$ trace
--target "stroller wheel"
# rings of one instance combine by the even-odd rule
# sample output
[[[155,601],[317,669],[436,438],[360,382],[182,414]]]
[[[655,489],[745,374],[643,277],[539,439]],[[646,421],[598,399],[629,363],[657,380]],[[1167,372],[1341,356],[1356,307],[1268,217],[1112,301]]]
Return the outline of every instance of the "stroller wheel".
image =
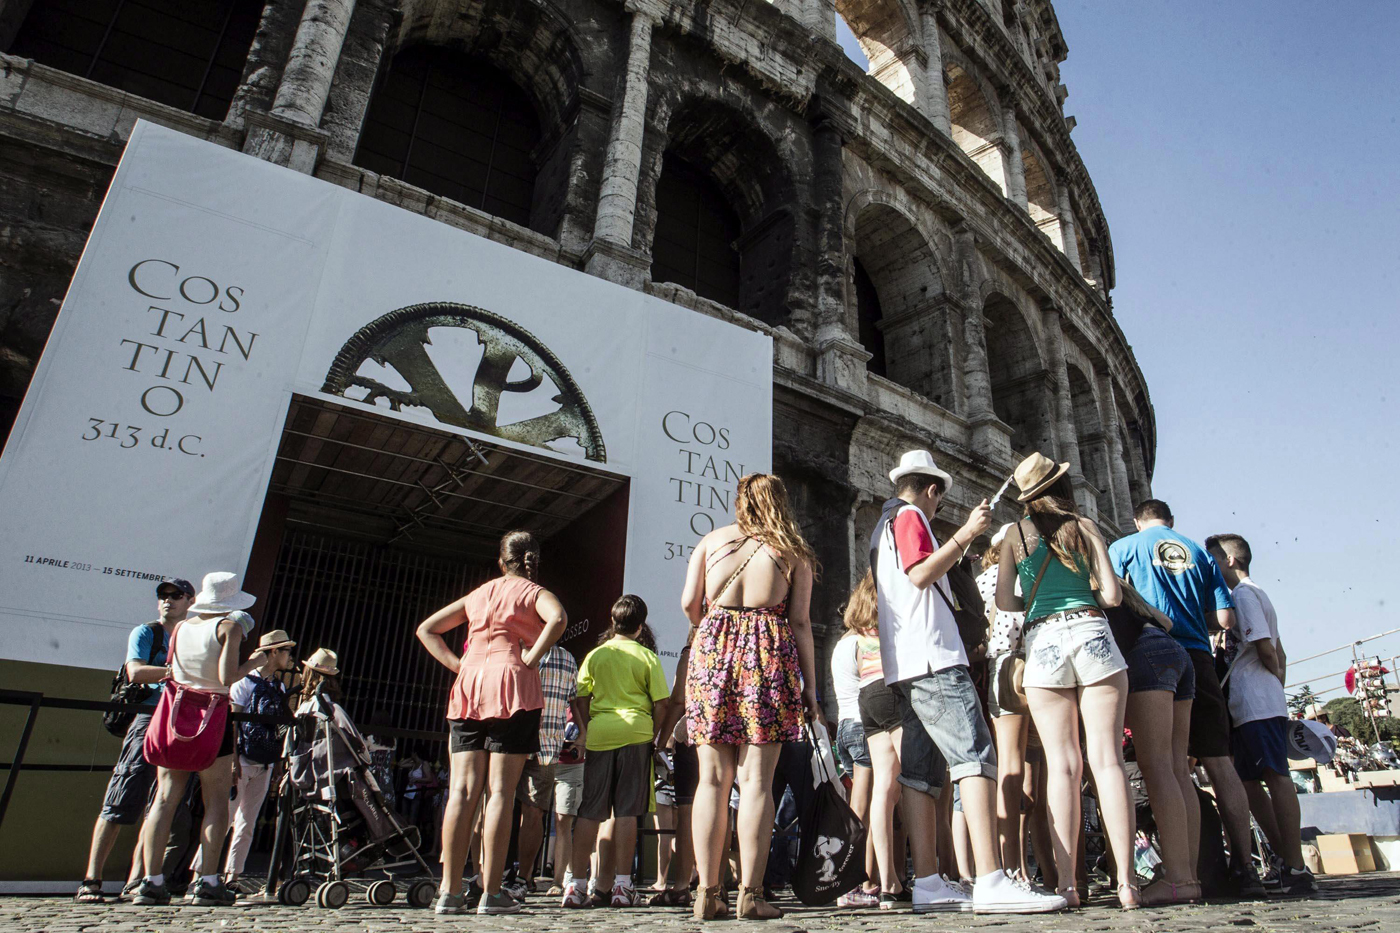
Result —
[[[370,884],[366,892],[366,899],[373,906],[387,906],[392,903],[396,895],[396,888],[393,882],[388,880],[380,880]]]
[[[329,909],[341,909],[349,900],[349,887],[342,881],[325,882],[317,889],[316,896],[317,906]]]
[[[407,892],[407,901],[411,907],[419,909],[427,908],[432,905],[438,886],[436,882],[424,880],[420,880],[412,885]]]
[[[288,881],[278,889],[277,896],[279,903],[289,906],[303,906],[311,896],[311,888],[309,883],[305,878],[297,877]]]

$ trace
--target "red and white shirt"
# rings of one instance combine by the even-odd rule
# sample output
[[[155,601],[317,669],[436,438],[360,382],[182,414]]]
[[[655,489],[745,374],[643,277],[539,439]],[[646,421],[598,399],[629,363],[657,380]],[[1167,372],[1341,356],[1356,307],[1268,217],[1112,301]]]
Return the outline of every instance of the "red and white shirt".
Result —
[[[916,506],[902,506],[880,536],[876,576],[881,653],[886,683],[895,683],[969,663],[951,610],[935,588],[948,586],[942,579],[925,588],[917,587],[908,577],[908,570],[935,552],[939,546],[927,519]]]

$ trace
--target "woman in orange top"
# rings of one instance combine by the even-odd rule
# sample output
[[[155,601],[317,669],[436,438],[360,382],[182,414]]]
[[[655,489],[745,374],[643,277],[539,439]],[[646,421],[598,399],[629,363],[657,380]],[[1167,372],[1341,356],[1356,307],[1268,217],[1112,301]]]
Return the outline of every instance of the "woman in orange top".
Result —
[[[527,757],[537,751],[543,695],[537,666],[566,627],[566,614],[558,599],[536,582],[541,547],[532,533],[514,530],[501,539],[498,564],[503,574],[433,614],[418,626],[417,636],[433,657],[457,675],[449,697],[447,715],[450,726],[451,779],[444,823],[442,887],[434,910],[440,914],[461,914],[467,909],[462,889],[462,873],[472,821],[487,781],[490,789],[484,819],[482,855],[483,894],[477,912],[483,914],[515,913],[521,906],[501,888],[515,789]],[[454,653],[442,636],[464,623],[468,625],[461,658]]]

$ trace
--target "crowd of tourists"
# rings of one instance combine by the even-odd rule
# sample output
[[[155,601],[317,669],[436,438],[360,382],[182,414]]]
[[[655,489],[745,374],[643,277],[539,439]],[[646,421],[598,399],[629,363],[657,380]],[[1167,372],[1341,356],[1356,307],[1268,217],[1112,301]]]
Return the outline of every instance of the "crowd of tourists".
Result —
[[[1088,896],[1085,789],[1104,843],[1095,863],[1122,909],[1199,901],[1211,827],[1222,826],[1233,894],[1308,894],[1315,884],[1302,859],[1299,808],[1286,757],[1285,657],[1271,600],[1250,578],[1251,548],[1239,534],[1215,534],[1202,545],[1174,531],[1171,509],[1158,499],[1138,504],[1135,533],[1107,544],[1097,524],[1079,513],[1068,466],[1033,453],[1012,474],[1023,518],[995,530],[986,499],[942,542],[933,524],[954,483],[927,450],[908,451],[890,473],[891,494],[870,537],[870,569],[845,601],[843,634],[829,654],[834,720],[823,712],[809,608],[820,565],[793,517],[782,480],[762,473],[741,478],[733,502],[734,523],[705,535],[694,548],[680,601],[692,627],[669,686],[641,598],[619,596],[605,638],[579,661],[559,643],[568,621],[561,599],[540,584],[541,544],[531,532],[513,531],[500,540],[498,576],[423,620],[416,633],[423,647],[452,674],[437,913],[513,914],[530,898],[568,908],[689,906],[697,919],[782,917],[773,892],[794,878],[791,837],[804,836],[831,745],[840,760],[850,809],[864,830],[863,875],[836,901],[841,907],[1040,914],[1079,906]],[[102,901],[102,869],[121,825],[142,823],[127,891],[138,904],[168,904],[171,825],[199,801],[198,853],[184,864],[192,904],[229,905],[279,754],[278,726],[268,721],[224,722],[198,762],[163,740],[167,718],[228,708],[274,717],[335,684],[338,658],[321,648],[292,676],[294,643],[285,631],[266,632],[246,662],[239,660],[253,601],[233,574],[211,573],[199,593],[183,579],[158,586],[158,620],[132,631],[124,671],[128,699],[152,707],[132,717],[97,825],[79,900]],[[1139,826],[1124,745],[1129,745],[1145,788],[1161,866],[1153,883],[1139,885]],[[656,882],[642,895],[634,859],[639,831],[659,827]],[[401,799],[411,808],[440,782],[432,762],[419,762]],[[546,892],[537,889],[533,870],[552,822],[554,877]],[[1262,878],[1254,865],[1251,814],[1272,850]],[[1211,793],[1204,805],[1195,780],[1200,768]],[[1218,808],[1220,821],[1202,819],[1202,805]],[[226,859],[231,790],[236,810]]]

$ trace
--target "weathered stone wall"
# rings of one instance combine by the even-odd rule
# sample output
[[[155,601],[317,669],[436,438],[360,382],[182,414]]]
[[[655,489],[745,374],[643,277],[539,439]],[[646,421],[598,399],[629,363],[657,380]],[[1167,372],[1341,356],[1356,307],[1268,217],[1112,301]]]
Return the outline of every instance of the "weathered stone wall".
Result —
[[[939,528],[945,533],[1000,484],[1021,454],[1037,449],[1071,461],[1082,503],[1111,536],[1129,525],[1132,505],[1150,495],[1156,434],[1147,387],[1107,300],[1114,278],[1111,238],[1091,181],[1071,141],[1057,66],[1068,50],[1047,0],[994,3],[970,0],[364,0],[269,0],[227,119],[205,120],[24,59],[0,55],[0,426],[9,429],[124,141],[138,116],[278,162],[449,224],[767,334],[775,340],[774,460],[825,568],[812,613],[824,633],[866,563],[865,539],[890,486],[885,475],[902,449],[928,446],[957,479]],[[537,176],[529,229],[352,164],[379,75],[393,55],[418,43],[442,44],[490,63],[524,89],[540,121]],[[742,221],[740,306],[731,309],[650,277],[658,179],[668,151],[707,171]],[[852,283],[857,259],[871,278],[882,308],[888,377],[867,373]],[[837,11],[856,31],[873,64],[866,75],[833,42]],[[11,42],[32,0],[0,0],[0,51]]]

